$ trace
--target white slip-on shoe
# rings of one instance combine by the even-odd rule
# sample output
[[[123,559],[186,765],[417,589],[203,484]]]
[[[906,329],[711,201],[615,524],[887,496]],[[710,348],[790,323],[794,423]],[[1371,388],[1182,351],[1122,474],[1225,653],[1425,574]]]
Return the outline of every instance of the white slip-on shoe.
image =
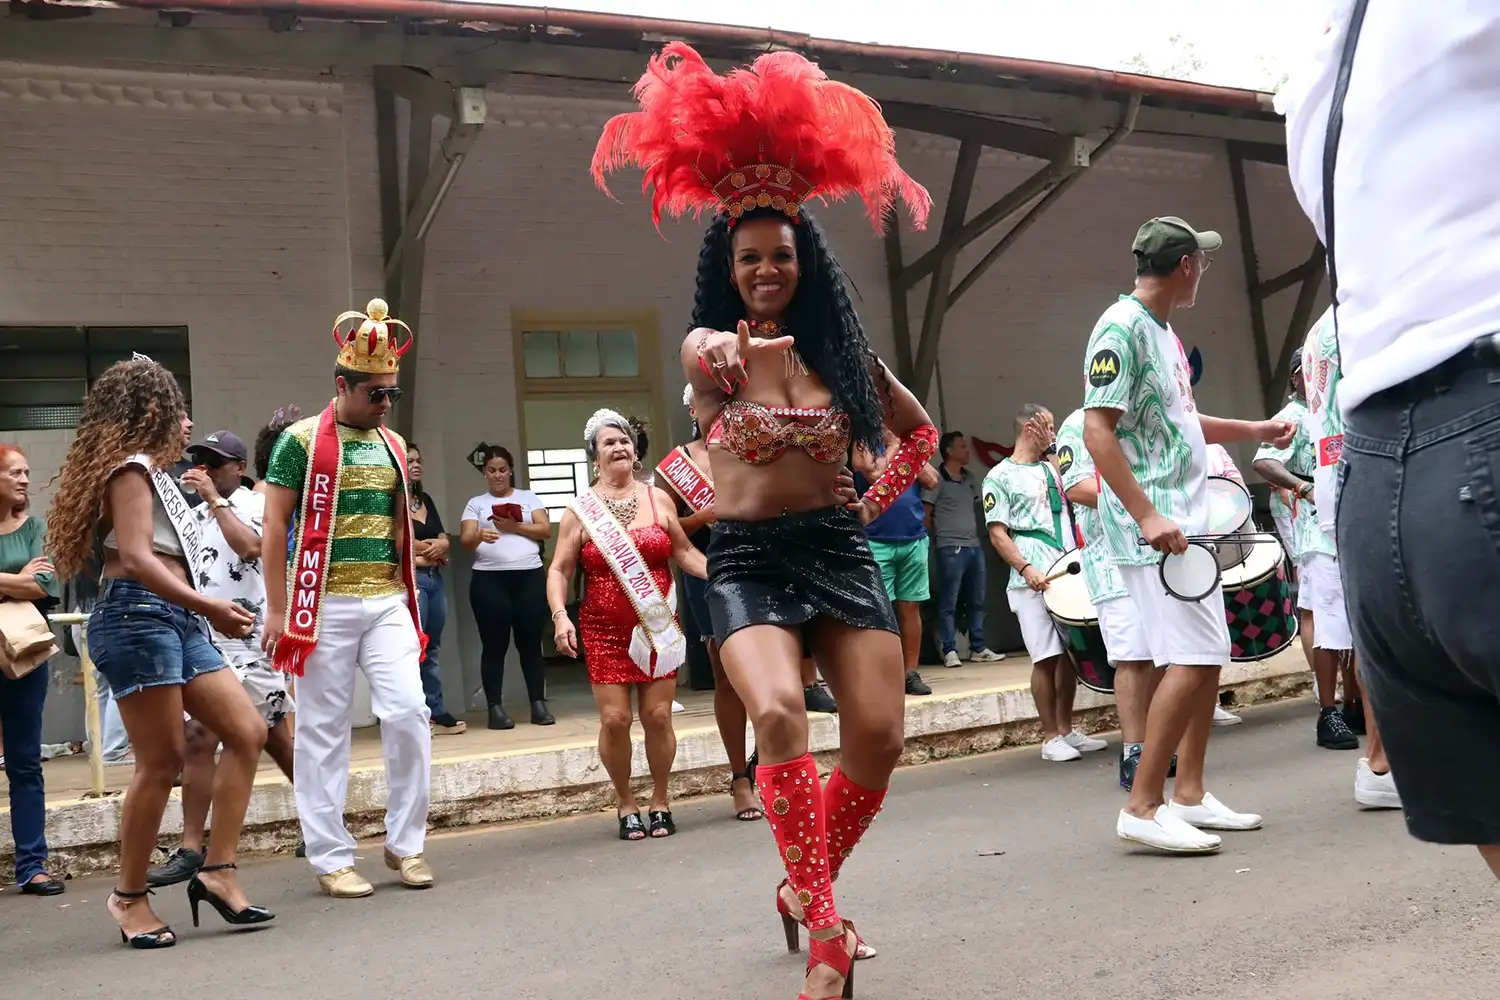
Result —
[[[1241,724],[1243,720],[1240,716],[1234,714],[1227,711],[1220,705],[1215,705],[1212,723],[1215,726],[1231,726]]]
[[[1117,821],[1117,834],[1121,839],[1169,853],[1188,854],[1204,854],[1217,852],[1221,846],[1221,838],[1201,831],[1179,819],[1171,809],[1164,805],[1158,808],[1153,819],[1140,819],[1121,809]]]
[[[1357,765],[1355,784],[1355,800],[1361,806],[1368,809],[1399,809],[1403,806],[1391,772],[1376,774],[1371,768],[1368,758],[1360,758]]]
[[[1243,831],[1259,829],[1263,823],[1261,815],[1238,813],[1230,809],[1209,793],[1205,793],[1202,804],[1193,806],[1186,806],[1173,801],[1166,807],[1178,818],[1195,828],[1220,830]]]

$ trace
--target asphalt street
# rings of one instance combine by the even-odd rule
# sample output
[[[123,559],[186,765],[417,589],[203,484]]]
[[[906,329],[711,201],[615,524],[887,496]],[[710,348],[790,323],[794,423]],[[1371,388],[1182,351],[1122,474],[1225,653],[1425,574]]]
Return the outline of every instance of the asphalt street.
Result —
[[[1217,857],[1161,857],[1138,852],[1115,837],[1117,736],[1108,750],[1076,763],[1044,763],[1034,747],[898,771],[886,810],[844,871],[839,905],[881,954],[857,967],[856,995],[867,1000],[1253,998],[1257,1000],[1475,997],[1500,985],[1500,891],[1473,849],[1438,848],[1409,839],[1399,812],[1361,812],[1351,799],[1356,753],[1320,750],[1313,744],[1313,707],[1302,701],[1247,711],[1242,726],[1217,730],[1210,751],[1210,788],[1231,807],[1265,814],[1263,831],[1228,835]],[[306,863],[292,858],[250,859],[241,867],[253,899],[279,914],[265,930],[233,931],[206,912],[202,929],[192,929],[183,887],[161,891],[155,904],[182,937],[169,952],[134,952],[123,947],[104,908],[109,878],[76,879],[63,897],[41,900],[0,892],[0,962],[7,996],[25,1000],[314,997],[332,1000],[427,996],[579,1000],[619,996],[692,1000],[794,1000],[804,958],[787,954],[772,901],[779,870],[766,825],[736,823],[726,797],[679,804],[679,835],[663,842],[620,843],[611,816],[435,835],[427,847],[440,883],[425,893],[403,890],[381,866],[378,844],[362,849],[362,868],[379,889],[371,899],[338,902],[319,895]]]

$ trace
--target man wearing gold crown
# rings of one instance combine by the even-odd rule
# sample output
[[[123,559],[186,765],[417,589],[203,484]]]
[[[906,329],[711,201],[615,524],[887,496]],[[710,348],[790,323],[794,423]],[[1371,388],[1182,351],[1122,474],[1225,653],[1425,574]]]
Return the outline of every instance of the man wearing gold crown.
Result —
[[[335,319],[334,338],[340,348],[334,373],[337,396],[321,414],[290,425],[276,441],[267,474],[263,551],[268,601],[263,644],[277,668],[299,677],[296,750],[294,760],[296,802],[309,858],[322,890],[335,898],[367,897],[374,889],[354,868],[355,843],[343,820],[350,752],[350,719],[357,670],[364,671],[380,726],[388,783],[385,862],[409,888],[429,888],[434,875],[422,856],[429,803],[431,742],[428,713],[418,668],[425,644],[418,615],[404,440],[384,426],[389,409],[403,394],[397,383],[399,359],[412,344],[410,328],[388,315],[387,303],[375,298],[364,313],[348,312]],[[282,548],[291,524],[296,528],[289,565]]]

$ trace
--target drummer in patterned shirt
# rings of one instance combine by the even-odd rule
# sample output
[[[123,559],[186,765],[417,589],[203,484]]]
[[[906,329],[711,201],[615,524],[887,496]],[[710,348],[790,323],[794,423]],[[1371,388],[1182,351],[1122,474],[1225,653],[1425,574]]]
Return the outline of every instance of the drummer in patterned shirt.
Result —
[[[1107,743],[1074,730],[1071,719],[1078,681],[1042,595],[1048,586],[1044,571],[1073,546],[1074,529],[1055,462],[1055,432],[1052,414],[1040,405],[1029,403],[1022,407],[1015,420],[1016,444],[1012,454],[995,466],[983,480],[982,497],[989,538],[1001,558],[1012,568],[1006,597],[1020,624],[1023,640],[1032,664],[1031,689],[1044,732],[1043,760],[1062,762],[1080,759],[1081,753],[1103,750]]]
[[[1293,422],[1298,429],[1291,443],[1282,449],[1266,443],[1256,453],[1254,468],[1274,489],[1271,500],[1273,517],[1285,509],[1290,520],[1289,553],[1299,575],[1298,605],[1305,644],[1313,645],[1311,657],[1320,711],[1316,727],[1316,743],[1321,747],[1339,750],[1359,749],[1359,741],[1345,714],[1335,704],[1340,669],[1352,656],[1352,639],[1343,606],[1342,587],[1329,587],[1330,574],[1336,582],[1339,574],[1333,537],[1318,528],[1318,512],[1313,500],[1314,446],[1306,426],[1307,409],[1301,389],[1302,374],[1299,362],[1292,371],[1292,399],[1275,417]],[[1346,687],[1352,701],[1354,688]]]
[[[1187,552],[1189,534],[1203,533],[1208,519],[1207,444],[1241,440],[1290,442],[1295,428],[1283,422],[1226,420],[1199,414],[1193,398],[1187,356],[1168,322],[1173,311],[1195,304],[1199,283],[1210,262],[1206,255],[1223,244],[1217,232],[1197,232],[1180,218],[1162,217],[1141,225],[1133,245],[1137,274],[1135,287],[1104,312],[1091,334],[1085,357],[1085,444],[1106,486],[1100,515],[1106,547],[1144,621],[1155,664],[1168,667],[1149,708],[1145,743],[1128,802],[1116,820],[1119,838],[1172,853],[1217,852],[1221,838],[1202,831],[1259,829],[1262,817],[1233,811],[1204,789],[1204,764],[1221,669],[1229,661],[1230,640],[1222,597],[1217,589],[1198,601],[1180,600],[1167,592],[1157,566],[1163,555]],[[1181,759],[1171,803],[1164,801],[1165,781],[1174,749]]]
[[[1103,487],[1083,440],[1085,410],[1079,409],[1070,414],[1057,431],[1057,464],[1067,498],[1076,506],[1078,522],[1083,537],[1082,562],[1084,580],[1094,608],[1110,665],[1115,668],[1114,689],[1123,742],[1119,766],[1119,784],[1124,790],[1131,790],[1144,742],[1148,709],[1162,672],[1156,669],[1140,615],[1105,547],[1097,509]]]

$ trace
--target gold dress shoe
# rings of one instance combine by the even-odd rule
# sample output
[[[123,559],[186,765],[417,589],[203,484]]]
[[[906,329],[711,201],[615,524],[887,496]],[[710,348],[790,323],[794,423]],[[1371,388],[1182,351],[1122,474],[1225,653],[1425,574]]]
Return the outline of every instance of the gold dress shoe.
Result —
[[[422,889],[431,887],[435,880],[433,872],[422,854],[418,854],[403,858],[399,858],[387,849],[384,853],[385,864],[388,869],[399,872],[402,883],[408,887]]]
[[[327,874],[321,874],[317,876],[318,883],[323,892],[335,898],[359,898],[371,895],[374,891],[372,884],[362,877],[354,867],[349,866]]]

